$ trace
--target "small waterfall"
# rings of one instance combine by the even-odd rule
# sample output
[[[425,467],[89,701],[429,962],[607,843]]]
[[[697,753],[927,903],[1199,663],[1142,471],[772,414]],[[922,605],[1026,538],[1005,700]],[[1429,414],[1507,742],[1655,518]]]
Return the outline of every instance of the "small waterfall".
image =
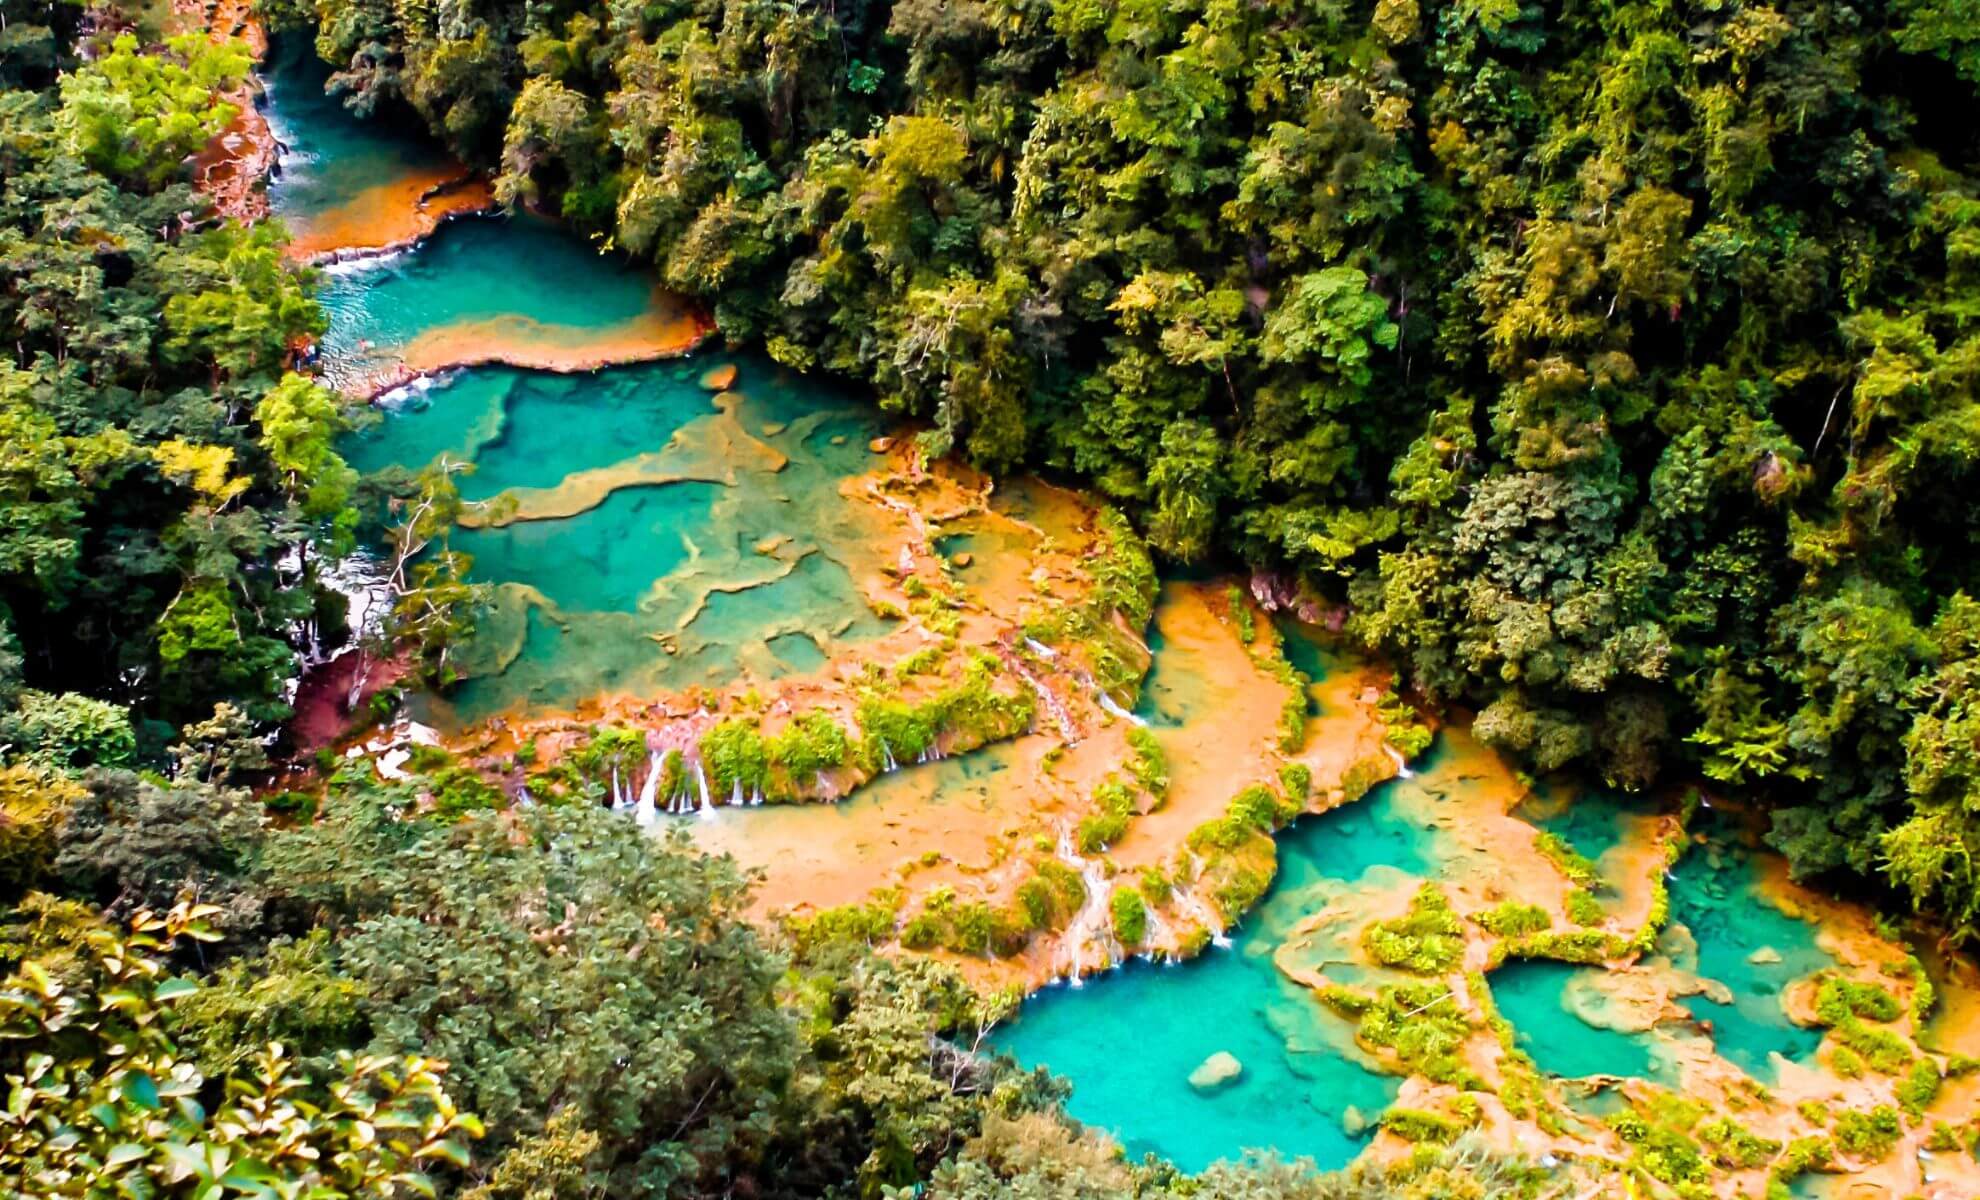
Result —
[[[761,806],[765,803],[766,797],[760,784],[753,787],[749,801],[750,806]]]
[[[1085,901],[1064,931],[1068,960],[1068,979],[1072,986],[1080,988],[1086,963],[1085,951],[1088,941],[1100,940],[1106,960],[1098,965],[1111,965],[1116,955],[1111,929],[1109,901],[1112,889],[1101,861],[1086,858],[1077,853],[1070,823],[1060,830],[1056,856],[1080,874],[1086,893]]]
[[[883,753],[883,774],[890,773],[898,769],[899,765],[892,754],[891,748],[882,737],[881,742]]]
[[[733,780],[731,796],[728,802],[731,807],[741,808],[745,806],[745,798],[740,779]]]
[[[1214,911],[1190,890],[1178,887],[1172,892],[1179,906],[1196,918],[1211,935],[1212,946],[1227,947],[1231,945],[1231,939],[1224,933],[1222,923]]]
[[[1031,653],[1047,661],[1055,661],[1058,656],[1058,652],[1028,636],[1024,638],[1024,644]]]
[[[1033,689],[1041,703],[1059,728],[1062,739],[1068,745],[1076,745],[1079,740],[1070,716],[1057,696],[1053,693],[1016,658],[1008,658],[1006,663]]]
[[[616,811],[621,811],[630,806],[631,798],[622,792],[618,768],[616,764],[611,769],[610,790],[610,805]]]
[[[1171,964],[1180,961],[1176,951],[1179,944],[1172,927],[1153,904],[1146,904],[1147,933],[1144,944],[1147,948],[1143,957],[1153,959],[1159,958],[1162,962]]]
[[[695,777],[699,798],[699,806],[702,811],[707,811],[713,808],[706,776],[701,763],[697,757],[695,765]]]
[[[651,827],[657,818],[656,807],[656,796],[661,772],[662,756],[656,752],[649,752],[648,772],[642,784],[634,810],[635,823],[642,828]]]
[[[1405,779],[1412,778],[1415,773],[1409,766],[1407,761],[1398,749],[1385,741],[1384,749],[1396,764],[1398,777]]]
[[[1137,726],[1145,727],[1147,723],[1145,719],[1121,707],[1104,688],[1099,688],[1095,683],[1095,688],[1100,706],[1107,712],[1116,718],[1123,719]]]

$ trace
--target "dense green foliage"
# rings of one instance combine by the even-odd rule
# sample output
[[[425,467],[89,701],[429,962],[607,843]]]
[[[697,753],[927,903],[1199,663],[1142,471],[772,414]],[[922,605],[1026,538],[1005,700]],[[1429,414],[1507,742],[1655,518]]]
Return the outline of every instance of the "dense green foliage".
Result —
[[[1584,11],[1532,4],[1093,4],[1077,0],[868,5],[490,3],[467,18],[362,0],[318,0],[319,47],[359,110],[407,103],[463,151],[498,169],[503,196],[550,209],[659,264],[669,285],[707,301],[729,338],[762,343],[782,361],[870,380],[885,403],[932,419],[931,443],[997,466],[1028,460],[1075,470],[1131,512],[1164,554],[1189,561],[1226,546],[1355,603],[1351,629],[1398,656],[1414,689],[1477,706],[1481,736],[1549,768],[1581,763],[1634,788],[1683,761],[1778,804],[1774,839],[1804,872],[1888,870],[1924,906],[1972,919],[1976,806],[1950,736],[1962,715],[1963,589],[1970,587],[1979,201],[1971,123],[1980,60],[1964,9],[1905,0],[1607,4]]]
[[[155,754],[181,723],[207,718],[224,699],[259,721],[286,715],[283,690],[313,632],[341,628],[341,603],[315,584],[322,551],[338,549],[352,477],[329,445],[342,420],[336,400],[310,379],[287,373],[291,343],[323,328],[306,276],[283,262],[281,228],[217,223],[187,185],[184,161],[235,115],[219,92],[240,81],[250,61],[242,47],[186,36],[149,51],[128,33],[81,62],[82,8],[56,4],[14,14],[1,47],[0,134],[0,524],[0,642],[20,649],[0,656],[0,703],[11,706],[22,683],[54,694],[81,693],[131,707],[138,722],[118,721]]]

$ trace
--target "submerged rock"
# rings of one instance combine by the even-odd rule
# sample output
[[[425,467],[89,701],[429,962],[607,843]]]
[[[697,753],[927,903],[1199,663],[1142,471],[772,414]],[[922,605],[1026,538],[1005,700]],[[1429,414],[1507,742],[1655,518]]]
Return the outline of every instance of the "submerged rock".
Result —
[[[1243,1073],[1242,1063],[1234,1055],[1220,1050],[1206,1058],[1188,1077],[1189,1086],[1200,1092],[1214,1092],[1236,1081]]]
[[[1358,1138],[1366,1132],[1370,1123],[1367,1118],[1357,1106],[1349,1105],[1342,1112],[1340,1122],[1344,1134],[1351,1138]]]
[[[878,454],[887,453],[893,447],[895,439],[889,436],[882,436],[871,439],[868,444],[869,451]]]
[[[738,375],[738,367],[734,364],[725,364],[715,367],[704,373],[700,382],[703,387],[716,392],[726,391],[733,387]]]
[[[1751,953],[1747,958],[1748,963],[1754,965],[1775,965],[1782,962],[1782,956],[1779,951],[1769,946],[1762,946]]]
[[[949,557],[951,564],[958,568],[968,568],[974,563],[974,556],[969,552],[960,552]]]

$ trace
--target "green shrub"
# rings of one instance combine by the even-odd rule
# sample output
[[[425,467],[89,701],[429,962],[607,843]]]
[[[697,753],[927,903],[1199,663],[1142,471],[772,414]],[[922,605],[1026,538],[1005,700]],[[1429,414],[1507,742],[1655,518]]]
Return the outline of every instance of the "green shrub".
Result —
[[[1547,959],[1579,964],[1599,964],[1624,955],[1630,948],[1625,940],[1600,930],[1578,929],[1569,931],[1536,933],[1509,943],[1510,952],[1517,957]]]
[[[1311,793],[1311,769],[1302,763],[1288,763],[1281,767],[1279,774],[1280,782],[1285,795],[1289,801],[1303,808]]]
[[[1756,1168],[1765,1164],[1781,1149],[1781,1143],[1755,1135],[1729,1118],[1722,1116],[1699,1127],[1697,1137],[1710,1151],[1713,1161],[1724,1168],[1741,1170]]]
[[[1903,1109],[1914,1119],[1919,1118],[1923,1112],[1937,1097],[1942,1085],[1942,1076],[1938,1065],[1928,1057],[1921,1057],[1913,1064],[1909,1073],[1896,1087],[1896,1097]]]
[[[1566,899],[1566,908],[1569,916],[1577,925],[1592,926],[1600,925],[1605,919],[1605,913],[1600,903],[1592,892],[1584,888],[1577,887],[1568,892]]]
[[[1166,753],[1155,735],[1145,728],[1137,726],[1129,728],[1126,736],[1131,752],[1127,765],[1127,770],[1138,786],[1152,797],[1159,799],[1166,796],[1170,783],[1170,778]]]
[[[1123,947],[1139,947],[1147,934],[1147,908],[1141,893],[1132,887],[1123,886],[1115,889],[1108,901],[1114,934]]]
[[[1213,894],[1222,912],[1231,916],[1242,914],[1251,908],[1270,886],[1271,879],[1267,874],[1245,867],[1234,871],[1231,876],[1216,887]]]
[[[787,919],[783,925],[802,953],[809,953],[826,945],[843,944],[872,946],[886,942],[893,936],[901,895],[898,891],[889,889],[878,893],[866,903],[844,905],[820,910],[812,915]]]
[[[1903,1010],[1894,996],[1876,984],[1859,983],[1841,976],[1830,976],[1820,983],[1814,1007],[1817,1019],[1829,1026],[1841,1025],[1853,1016],[1884,1022],[1895,1020]]]
[[[1541,831],[1536,835],[1535,844],[1537,850],[1554,864],[1576,886],[1593,891],[1601,887],[1602,880],[1593,862],[1573,849],[1564,839],[1550,831]]]
[[[1834,1128],[1835,1145],[1845,1155],[1867,1161],[1879,1161],[1886,1157],[1902,1133],[1902,1126],[1897,1109],[1881,1105],[1868,1112],[1846,1111],[1838,1115]]]
[[[1412,1143],[1441,1145],[1454,1141],[1464,1130],[1464,1125],[1458,1121],[1438,1113],[1422,1110],[1393,1107],[1382,1114],[1380,1124],[1386,1130]]]
[[[703,735],[699,744],[699,754],[712,790],[719,795],[729,795],[738,791],[747,796],[763,791],[768,782],[771,762],[769,747],[754,723],[736,717],[719,723]]]
[[[1363,930],[1362,945],[1373,961],[1422,973],[1440,973],[1450,970],[1462,957],[1464,942],[1461,922],[1436,884],[1425,883],[1416,893],[1406,914],[1393,920],[1373,922]]]
[[[1856,1053],[1872,1069],[1881,1074],[1896,1075],[1906,1070],[1913,1061],[1911,1050],[1904,1040],[1888,1030],[1865,1024],[1853,1016],[1847,1016],[1842,1023],[1834,1027],[1834,1033],[1843,1046]]]
[[[1507,900],[1489,910],[1476,914],[1472,919],[1483,928],[1501,937],[1517,937],[1545,930],[1551,926],[1551,918],[1545,909],[1538,906]]]
[[[827,712],[814,710],[797,717],[769,740],[768,749],[769,761],[783,771],[795,787],[810,787],[820,772],[844,765],[850,754],[850,739],[845,729]]]
[[[1141,869],[1139,888],[1151,903],[1162,904],[1169,900],[1173,892],[1173,886],[1167,875],[1157,866],[1151,865]]]

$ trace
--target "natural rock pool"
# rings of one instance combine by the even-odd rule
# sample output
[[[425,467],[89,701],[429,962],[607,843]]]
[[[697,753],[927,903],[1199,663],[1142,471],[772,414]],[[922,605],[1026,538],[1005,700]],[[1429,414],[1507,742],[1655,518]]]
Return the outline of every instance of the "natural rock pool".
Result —
[[[1454,724],[1408,767],[1390,734],[1413,718],[1386,690],[1389,674],[1313,626],[1270,615],[1232,580],[1168,579],[1140,625],[1100,605],[1119,549],[1091,499],[1035,480],[992,481],[918,458],[870,402],[747,353],[683,354],[708,332],[692,308],[657,290],[650,271],[600,254],[544,219],[485,217],[486,187],[412,137],[354,121],[321,95],[326,72],[285,41],[268,64],[271,122],[289,147],[271,198],[307,258],[399,247],[329,268],[325,373],[378,412],[343,448],[363,472],[455,462],[468,515],[452,538],[495,597],[465,655],[468,679],[413,709],[469,754],[509,753],[526,736],[554,756],[609,719],[639,739],[611,798],[649,823],[681,822],[705,845],[764,871],[757,911],[766,920],[865,905],[982,984],[1038,991],[991,1044],[1073,1081],[1072,1114],[1192,1170],[1256,1147],[1334,1165],[1469,1126],[1525,1151],[1634,1160],[1631,1117],[1702,1139],[1706,1114],[1733,1113],[1765,1141],[1827,1136],[1827,1113],[1890,1105],[1909,1062],[1980,1050],[1971,968],[1927,955],[1945,996],[1920,1025],[1911,948],[1879,934],[1866,912],[1795,888],[1737,818],[1701,808],[1680,826],[1681,796],[1623,800],[1568,780],[1530,781]],[[864,763],[822,773],[798,803],[759,806],[766,779],[708,791],[699,741],[717,721],[780,722],[804,710],[856,727]],[[1826,971],[1877,984],[1903,1012],[1876,1023],[1908,1057],[1891,1071],[1836,1068],[1841,1036],[1814,1022],[1815,976]],[[1971,1079],[1951,1080],[1885,1159],[1831,1165],[1890,1194],[1980,1183],[1917,1151],[1975,1100]],[[1048,880],[1061,890],[1028,938],[1006,949],[968,942],[945,913],[1012,911]],[[992,710],[896,756],[874,713],[931,700]],[[1247,789],[1284,805],[1275,839],[1227,822]],[[1715,1195],[1764,1186],[1766,1166],[1713,1166]],[[668,753],[702,779],[700,795],[654,793]],[[1145,902],[1146,933],[1131,937],[1110,904],[1130,889]]]

